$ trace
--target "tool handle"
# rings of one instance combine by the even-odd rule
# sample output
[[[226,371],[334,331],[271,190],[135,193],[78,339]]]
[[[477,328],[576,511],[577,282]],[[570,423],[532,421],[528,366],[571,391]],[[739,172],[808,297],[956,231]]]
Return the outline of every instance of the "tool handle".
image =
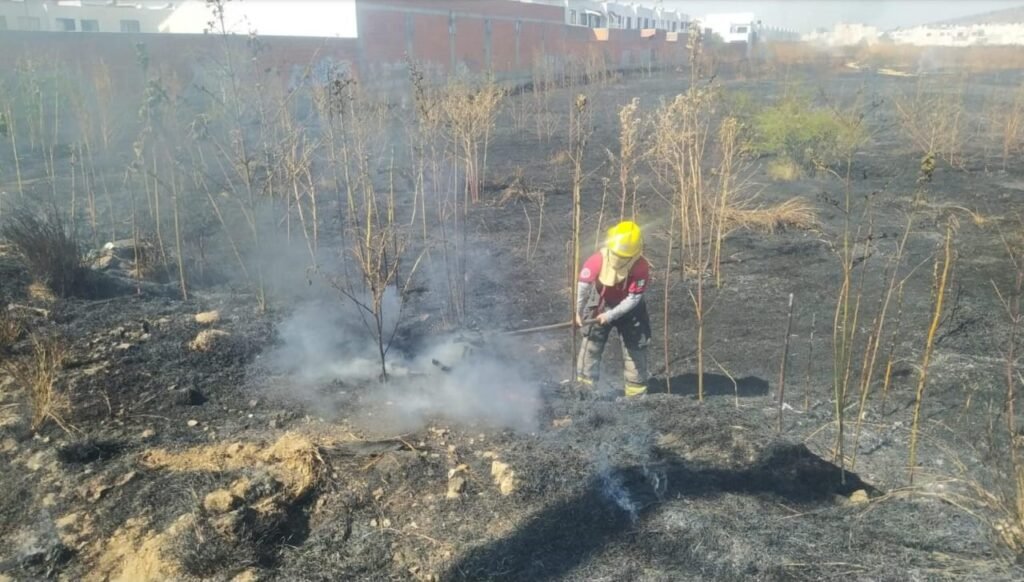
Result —
[[[511,331],[501,333],[500,335],[511,336],[523,335],[542,332],[568,328],[574,326],[574,321],[560,323]],[[597,322],[596,319],[583,320],[582,325],[589,325]]]

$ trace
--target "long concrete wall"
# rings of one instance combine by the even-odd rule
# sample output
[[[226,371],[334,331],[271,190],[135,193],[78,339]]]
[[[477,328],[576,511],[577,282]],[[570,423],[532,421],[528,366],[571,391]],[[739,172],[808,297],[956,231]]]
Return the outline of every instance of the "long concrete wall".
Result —
[[[358,1],[358,39],[260,36],[259,63],[268,79],[276,79],[284,86],[324,76],[332,67],[351,71],[365,86],[389,92],[405,89],[408,82],[407,59],[418,62],[435,77],[461,72],[492,72],[500,81],[528,82],[538,62],[561,72],[586,60],[599,61],[614,70],[678,64],[685,61],[685,37],[673,33],[633,30],[598,30],[565,25],[561,8],[502,0],[425,2],[406,0],[362,0]],[[136,92],[142,84],[143,75],[137,59],[137,45],[143,44],[152,67],[187,84],[222,61],[225,46],[245,55],[248,39],[243,36],[225,38],[214,35],[0,32],[0,67],[9,72],[19,63],[52,61],[67,70],[79,70],[88,75],[99,67],[106,71],[117,90]]]

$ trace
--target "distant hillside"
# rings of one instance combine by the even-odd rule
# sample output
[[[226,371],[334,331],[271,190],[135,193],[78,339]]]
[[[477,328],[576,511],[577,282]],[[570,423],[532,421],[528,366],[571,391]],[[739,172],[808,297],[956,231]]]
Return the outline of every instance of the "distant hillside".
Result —
[[[929,23],[928,26],[965,25],[994,24],[1003,24],[1024,23],[1024,5],[1016,7],[988,12],[942,21]]]

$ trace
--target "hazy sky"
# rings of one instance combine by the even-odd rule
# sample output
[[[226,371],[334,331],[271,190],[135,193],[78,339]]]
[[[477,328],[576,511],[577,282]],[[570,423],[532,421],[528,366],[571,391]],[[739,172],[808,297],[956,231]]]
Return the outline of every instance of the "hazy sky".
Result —
[[[716,12],[754,12],[766,25],[783,26],[805,32],[818,27],[830,27],[837,22],[857,22],[878,26],[884,30],[902,26],[910,26],[941,20],[1024,5],[1024,0],[784,0],[749,0],[745,1],[717,0],[694,1],[688,0],[664,0],[664,6],[673,7],[693,16]]]

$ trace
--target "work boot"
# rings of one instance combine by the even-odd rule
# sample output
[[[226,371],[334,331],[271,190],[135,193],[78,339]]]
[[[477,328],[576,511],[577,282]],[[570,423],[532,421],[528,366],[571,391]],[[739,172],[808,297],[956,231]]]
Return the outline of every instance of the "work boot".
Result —
[[[647,393],[647,388],[646,384],[626,382],[624,392],[624,397],[627,399],[634,399],[644,395]]]
[[[575,381],[570,384],[570,394],[567,396],[572,399],[583,400],[592,400],[596,394],[595,381],[586,377],[578,376]]]

